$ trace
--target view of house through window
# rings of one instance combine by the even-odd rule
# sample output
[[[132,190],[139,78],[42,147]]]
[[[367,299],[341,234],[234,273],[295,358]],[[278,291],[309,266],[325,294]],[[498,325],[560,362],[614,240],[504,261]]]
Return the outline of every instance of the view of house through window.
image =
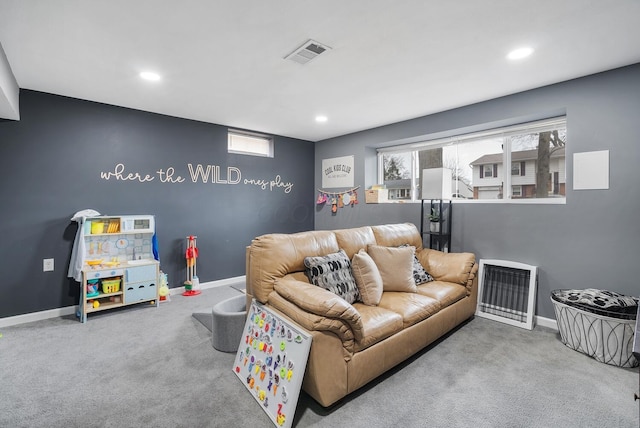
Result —
[[[389,200],[420,200],[421,171],[431,168],[446,168],[452,171],[452,189],[453,199],[485,200],[499,200],[557,198],[565,198],[566,169],[565,164],[566,126],[564,117],[556,119],[521,125],[441,140],[414,144],[407,148],[387,148],[379,150],[379,177],[389,190]]]

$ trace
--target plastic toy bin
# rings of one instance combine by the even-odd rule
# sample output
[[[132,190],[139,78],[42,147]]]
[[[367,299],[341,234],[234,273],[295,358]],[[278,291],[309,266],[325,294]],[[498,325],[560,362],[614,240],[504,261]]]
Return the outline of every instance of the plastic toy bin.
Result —
[[[637,367],[639,363],[632,353],[633,347],[636,314],[638,299],[634,297],[624,296],[604,290],[587,289],[585,290],[555,290],[551,292],[551,300],[553,304],[561,340],[567,347],[592,357],[600,362],[621,367]]]
[[[113,279],[106,279],[101,281],[102,291],[102,292],[106,294],[111,293],[115,293],[120,291],[120,284],[121,280],[120,278],[117,278]]]

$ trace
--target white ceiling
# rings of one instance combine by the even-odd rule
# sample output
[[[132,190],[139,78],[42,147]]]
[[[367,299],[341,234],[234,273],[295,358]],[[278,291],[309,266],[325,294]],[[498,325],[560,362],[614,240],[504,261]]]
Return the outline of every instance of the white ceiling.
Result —
[[[329,0],[319,1],[297,0],[1,0],[0,5],[0,41],[20,88],[34,90],[263,132],[317,141],[506,95],[626,65],[640,62],[640,0],[460,0],[456,1],[414,0]],[[282,59],[309,38],[333,48],[305,65]],[[511,49],[527,44],[535,49],[533,56],[519,62],[510,62],[504,58]],[[157,84],[140,80],[137,73],[152,69],[164,77]],[[313,122],[318,113],[330,118],[324,125]]]

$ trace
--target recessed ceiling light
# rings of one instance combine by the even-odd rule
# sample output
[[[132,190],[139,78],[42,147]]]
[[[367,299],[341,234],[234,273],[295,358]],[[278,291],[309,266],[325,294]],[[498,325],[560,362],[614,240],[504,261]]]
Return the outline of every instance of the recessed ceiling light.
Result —
[[[152,81],[158,81],[161,79],[160,75],[154,72],[144,71],[139,74],[140,77],[145,80]]]
[[[316,115],[315,121],[319,123],[323,123],[328,121],[328,120],[327,116],[322,115],[318,115],[317,117]]]
[[[508,59],[513,60],[522,59],[529,56],[533,53],[533,49],[529,47],[524,47],[522,48],[516,49],[510,52],[507,56]]]

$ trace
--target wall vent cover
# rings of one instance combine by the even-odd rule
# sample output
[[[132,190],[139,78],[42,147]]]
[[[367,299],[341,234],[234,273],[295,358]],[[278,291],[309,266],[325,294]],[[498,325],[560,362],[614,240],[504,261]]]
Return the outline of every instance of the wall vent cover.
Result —
[[[287,56],[284,58],[291,60],[300,64],[305,64],[312,60],[321,54],[332,48],[310,39]]]
[[[487,260],[481,259],[479,269],[479,279],[478,302],[476,315],[482,317],[530,330],[534,328],[534,316],[537,281],[537,267],[521,263],[501,260]]]

